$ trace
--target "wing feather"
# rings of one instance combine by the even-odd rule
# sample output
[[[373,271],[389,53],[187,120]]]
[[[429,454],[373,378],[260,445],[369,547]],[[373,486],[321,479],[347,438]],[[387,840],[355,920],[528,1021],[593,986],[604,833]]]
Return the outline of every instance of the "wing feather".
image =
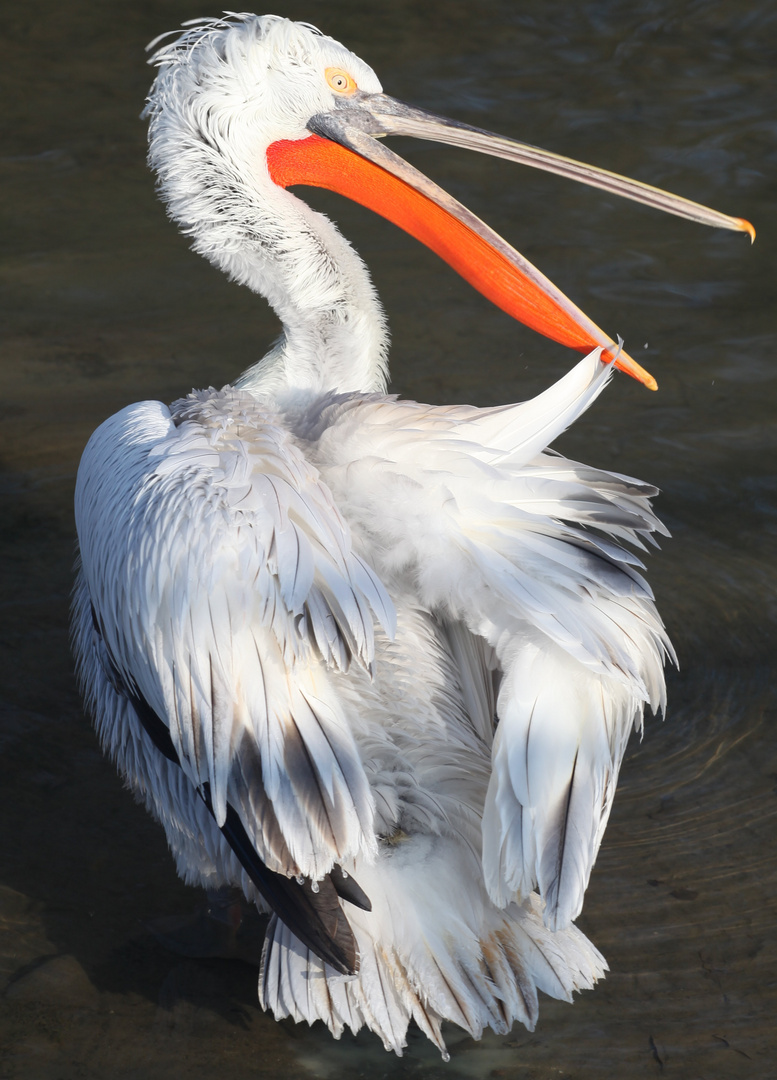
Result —
[[[350,532],[318,474],[279,425],[247,392],[227,390],[196,393],[167,409],[151,401],[131,407],[105,423],[91,439],[78,476],[77,517],[85,580],[96,611],[105,616],[106,644],[127,684],[135,686],[167,725],[183,771],[200,791],[207,784],[217,825],[223,826],[232,805],[263,860],[283,873],[321,878],[338,858],[374,850],[372,798],[341,698],[331,688],[332,673],[353,663],[370,670],[374,656],[374,618],[392,626],[393,607],[381,582],[353,549]]]
[[[332,398],[306,432],[311,451],[367,559],[392,591],[409,593],[450,628],[449,639],[463,682],[475,685],[467,703],[473,729],[489,742],[494,724],[486,715],[489,690],[500,680],[490,785],[483,825],[484,870],[491,895],[502,906],[539,888],[549,926],[563,927],[577,914],[607,819],[628,733],[641,725],[645,704],[660,710],[665,704],[664,660],[674,655],[636,553],[667,532],[650,507],[656,489],[631,478],[571,462],[547,450],[548,444],[589,406],[610,380],[611,366],[602,364],[598,349],[538,398],[520,405],[481,410],[470,407],[439,408],[370,397]],[[495,674],[478,669],[476,640],[491,652]]]

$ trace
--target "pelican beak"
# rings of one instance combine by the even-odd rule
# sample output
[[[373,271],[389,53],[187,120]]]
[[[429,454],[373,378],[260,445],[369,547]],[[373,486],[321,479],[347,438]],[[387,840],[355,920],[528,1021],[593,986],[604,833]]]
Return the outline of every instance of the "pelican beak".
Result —
[[[300,184],[324,187],[344,195],[386,217],[431,248],[486,297],[510,315],[548,337],[583,353],[602,346],[602,358],[656,390],[657,382],[524,257],[464,206],[376,139],[401,134],[458,146],[553,172],[697,222],[755,234],[750,222],[722,214],[643,183],[411,107],[384,94],[365,94],[358,91],[343,100],[332,112],[313,116],[307,126],[312,135],[302,140],[274,142],[266,150],[270,177],[282,187]]]

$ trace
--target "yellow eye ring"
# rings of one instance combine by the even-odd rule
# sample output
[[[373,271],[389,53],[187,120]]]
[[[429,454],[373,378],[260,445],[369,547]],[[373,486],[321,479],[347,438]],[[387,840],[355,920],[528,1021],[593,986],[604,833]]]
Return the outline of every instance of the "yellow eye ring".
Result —
[[[331,89],[340,94],[351,94],[357,89],[357,85],[355,81],[345,70],[334,67],[330,67],[325,70],[326,81]]]

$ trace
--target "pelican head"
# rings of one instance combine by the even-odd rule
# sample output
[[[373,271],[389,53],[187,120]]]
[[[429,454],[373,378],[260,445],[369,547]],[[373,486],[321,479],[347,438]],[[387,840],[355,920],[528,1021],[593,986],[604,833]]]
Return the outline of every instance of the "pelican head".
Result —
[[[217,226],[228,202],[230,187],[252,195],[302,184],[329,188],[373,209],[425,243],[501,309],[541,333],[582,353],[601,346],[603,358],[655,390],[656,381],[536,268],[472,213],[378,140],[390,135],[410,136],[450,144],[553,172],[699,223],[755,234],[751,224],[640,182],[413,107],[385,94],[374,71],[354,53],[309,25],[274,16],[235,15],[219,21],[198,21],[154,53],[150,62],[160,67],[145,113],[151,117],[150,160],[159,173],[173,217],[194,233],[193,216]],[[220,170],[220,184],[208,184],[207,169],[188,169],[192,149]],[[270,244],[283,243],[285,229],[263,223]],[[257,287],[273,302],[274,282],[266,277]],[[238,279],[248,279],[234,264],[226,267]],[[207,255],[212,239],[199,247]],[[218,242],[229,248],[229,236]]]

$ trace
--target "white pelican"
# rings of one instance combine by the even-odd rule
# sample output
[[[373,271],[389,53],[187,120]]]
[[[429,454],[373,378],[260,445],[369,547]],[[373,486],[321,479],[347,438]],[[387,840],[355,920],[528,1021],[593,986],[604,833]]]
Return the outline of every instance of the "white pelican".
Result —
[[[629,732],[641,728],[644,707],[664,709],[663,662],[672,651],[634,549],[664,530],[650,508],[653,487],[567,460],[545,449],[604,390],[615,364],[654,385],[639,367],[511,247],[374,137],[401,133],[443,141],[559,172],[699,221],[753,232],[748,224],[611,174],[411,108],[383,94],[375,73],[359,58],[312,27],[269,16],[240,15],[192,25],[153,56],[159,70],[149,98],[150,160],[171,215],[207,259],[269,300],[284,330],[266,357],[223,390],[196,391],[169,406],[150,400],[129,406],[100,425],[85,450],[77,480],[76,509],[81,563],[75,591],[73,635],[81,684],[104,748],[165,831],[182,878],[210,889],[233,885],[270,917],[258,993],[277,1017],[324,1021],[335,1035],[367,1025],[400,1054],[411,1018],[445,1054],[441,1021],[453,1021],[475,1036],[537,1021],[537,990],[565,999],[602,976],[606,961],[574,925],[601,840]],[[285,189],[294,182],[328,186],[375,208],[430,246],[496,303],[544,333],[589,354],[535,401],[497,408],[433,407],[386,396],[387,336],[382,310],[363,263],[332,223]]]

